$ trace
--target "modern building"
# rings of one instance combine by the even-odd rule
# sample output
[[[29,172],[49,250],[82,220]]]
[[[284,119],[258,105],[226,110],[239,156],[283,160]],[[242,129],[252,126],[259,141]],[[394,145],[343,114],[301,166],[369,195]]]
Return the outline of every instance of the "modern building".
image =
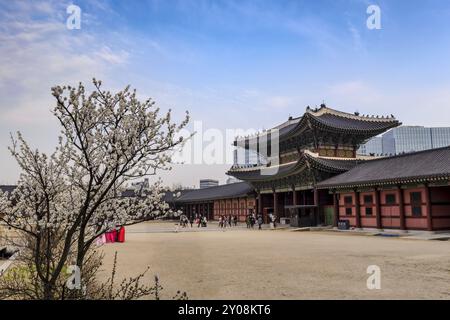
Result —
[[[357,152],[357,154],[366,155],[373,155],[378,156],[383,155],[383,139],[380,135],[380,137],[375,137],[371,139],[366,143],[361,145]]]
[[[436,127],[434,128],[418,126],[400,126],[387,132],[381,137],[376,137],[371,139],[360,147],[357,154],[367,155],[374,154],[392,155],[431,149],[450,146],[450,127]]]
[[[450,127],[434,127],[429,129],[431,129],[432,148],[438,148],[448,146],[450,146]]]
[[[217,186],[219,185],[219,181],[218,180],[210,179],[201,179],[199,183],[199,184],[200,189],[208,188]]]

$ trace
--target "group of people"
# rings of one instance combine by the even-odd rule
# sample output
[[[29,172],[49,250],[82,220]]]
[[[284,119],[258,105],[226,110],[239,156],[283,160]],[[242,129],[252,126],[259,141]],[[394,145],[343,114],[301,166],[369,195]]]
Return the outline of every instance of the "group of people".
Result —
[[[207,217],[200,214],[194,214],[189,217],[184,214],[180,216],[180,226],[185,229],[189,224],[192,229],[195,223],[198,227],[207,227]],[[259,214],[257,215],[253,212],[246,215],[246,224],[248,229],[253,229],[256,224],[258,225],[258,229],[261,230],[264,223],[263,215]],[[238,219],[237,215],[221,215],[219,218],[219,227],[222,228],[230,227],[238,225]],[[276,228],[276,217],[274,214],[270,213],[268,217],[270,226],[271,230],[272,229]]]
[[[255,224],[258,224],[258,229],[261,230],[264,223],[264,220],[262,215],[260,214],[256,215],[255,213],[251,213],[246,216],[246,220],[247,228],[252,229],[254,228]],[[276,217],[273,213],[269,214],[269,222],[271,229],[277,228],[276,227]]]
[[[262,215],[256,215],[255,213],[251,213],[246,216],[246,222],[247,228],[252,229],[254,228],[255,224],[258,224],[258,229],[261,230],[262,228],[262,224],[264,223]]]
[[[200,227],[207,227],[207,221],[208,223],[206,216],[195,214],[189,217],[189,218],[185,215],[184,214],[180,216],[180,225],[182,228],[186,228],[189,224],[192,229],[194,224],[197,225],[198,229]]]
[[[238,222],[238,218],[236,215],[232,216],[231,215],[225,216],[223,215],[219,217],[219,227],[222,228],[226,228],[227,226],[232,227],[232,225],[237,226]]]

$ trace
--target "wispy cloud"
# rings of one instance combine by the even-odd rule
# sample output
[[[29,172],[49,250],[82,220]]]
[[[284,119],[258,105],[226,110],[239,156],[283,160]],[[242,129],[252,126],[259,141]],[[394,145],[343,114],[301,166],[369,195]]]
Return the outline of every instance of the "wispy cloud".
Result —
[[[4,98],[0,101],[1,121],[10,124],[16,124],[44,121],[50,117],[48,112],[50,100],[50,86],[61,83],[70,83],[81,80],[87,81],[94,76],[100,76],[104,74],[114,65],[125,64],[129,55],[125,50],[114,50],[107,46],[94,34],[85,30],[67,30],[65,22],[65,6],[55,1],[43,1],[38,3],[34,2],[18,2],[7,6],[0,14],[1,25],[0,32],[0,40],[2,44],[0,58],[0,93]]]

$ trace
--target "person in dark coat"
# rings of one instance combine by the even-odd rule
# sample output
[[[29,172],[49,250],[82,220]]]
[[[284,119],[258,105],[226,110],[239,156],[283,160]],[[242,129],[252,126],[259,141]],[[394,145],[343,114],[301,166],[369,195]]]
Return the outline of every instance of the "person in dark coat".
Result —
[[[261,215],[258,215],[258,229],[261,230],[262,230],[263,219]]]

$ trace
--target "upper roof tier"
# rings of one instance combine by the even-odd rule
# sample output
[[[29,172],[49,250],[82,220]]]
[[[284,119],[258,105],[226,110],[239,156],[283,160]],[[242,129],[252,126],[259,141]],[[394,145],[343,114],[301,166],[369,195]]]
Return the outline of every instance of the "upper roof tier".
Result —
[[[365,139],[382,133],[391,128],[398,127],[401,123],[392,115],[386,117],[382,116],[369,116],[361,115],[356,112],[352,114],[329,108],[323,103],[320,108],[312,109],[308,106],[303,116],[298,118],[291,118],[286,122],[272,129],[279,130],[279,137],[280,141],[289,139],[299,134],[316,129],[319,131],[346,134],[350,133],[357,136],[361,136]],[[257,135],[248,137],[240,137],[236,140],[256,139]]]

